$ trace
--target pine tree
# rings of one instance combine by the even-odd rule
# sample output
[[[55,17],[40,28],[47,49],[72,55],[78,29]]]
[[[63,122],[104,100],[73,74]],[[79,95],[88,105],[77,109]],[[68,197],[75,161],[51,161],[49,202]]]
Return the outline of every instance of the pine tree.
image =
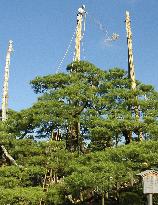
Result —
[[[117,144],[124,139],[126,144],[130,143],[128,137],[129,132],[133,132],[133,140],[139,140],[138,133],[143,132],[144,138],[156,137],[158,128],[157,118],[158,112],[158,94],[152,86],[143,84],[137,81],[137,90],[131,90],[127,72],[121,69],[115,68],[108,71],[103,71],[92,64],[88,62],[75,62],[67,66],[67,73],[62,73],[41,77],[37,77],[30,82],[35,93],[40,94],[38,100],[31,108],[24,110],[19,113],[14,113],[8,121],[8,127],[9,131],[17,131],[16,135],[23,137],[29,134],[32,138],[44,138],[48,139],[54,129],[60,129],[62,133],[62,137],[66,144],[67,149],[71,151],[85,152],[84,142],[90,142],[89,149],[102,150]],[[140,116],[139,120],[135,114],[135,107],[139,107],[138,112]]]
[[[6,160],[1,150],[0,184],[1,204],[38,204],[41,199],[45,200],[47,204],[64,204],[73,202],[78,203],[88,200],[93,199],[98,196],[104,200],[108,192],[115,197],[124,191],[133,190],[132,186],[131,177],[140,171],[145,168],[150,168],[157,164],[157,152],[155,148],[157,145],[157,141],[132,144],[115,148],[120,144],[129,144],[128,137],[129,132],[133,132],[133,141],[139,141],[139,131],[143,132],[144,139],[150,139],[157,140],[158,128],[158,94],[152,86],[143,84],[137,81],[137,89],[133,91],[130,88],[130,83],[126,71],[116,68],[105,71],[88,62],[74,62],[67,67],[67,73],[62,73],[41,77],[37,77],[31,81],[31,85],[35,93],[39,96],[37,102],[31,107],[19,112],[9,111],[9,117],[7,121],[0,124],[1,136],[1,145],[5,146],[9,153],[20,167]],[[44,177],[47,169],[51,169],[54,176],[59,180],[52,181],[47,192],[43,192],[42,186]],[[61,141],[50,141],[50,139],[56,131],[60,131],[61,137]],[[139,108],[140,119],[137,118],[134,111],[135,107]]]

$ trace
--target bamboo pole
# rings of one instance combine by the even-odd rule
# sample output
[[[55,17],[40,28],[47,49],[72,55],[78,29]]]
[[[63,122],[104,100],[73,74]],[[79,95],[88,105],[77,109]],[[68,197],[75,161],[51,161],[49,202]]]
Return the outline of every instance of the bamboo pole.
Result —
[[[13,43],[12,45],[13,41],[11,40],[10,39],[9,44],[6,57],[5,70],[4,78],[3,89],[2,104],[2,121],[5,121],[7,119],[8,103],[8,90],[9,74],[10,62],[11,54],[13,51]]]
[[[128,54],[128,76],[131,81],[131,88],[132,90],[136,90],[136,86],[135,69],[133,57],[133,49],[132,40],[131,23],[130,16],[128,11],[126,11],[126,28],[127,38]],[[135,115],[136,120],[139,120],[140,118],[139,114],[138,105],[134,105],[134,109]],[[139,141],[142,141],[143,137],[141,130],[138,135]],[[129,135],[129,141],[133,140],[132,139],[132,132],[130,132]],[[137,98],[136,100],[138,100]]]

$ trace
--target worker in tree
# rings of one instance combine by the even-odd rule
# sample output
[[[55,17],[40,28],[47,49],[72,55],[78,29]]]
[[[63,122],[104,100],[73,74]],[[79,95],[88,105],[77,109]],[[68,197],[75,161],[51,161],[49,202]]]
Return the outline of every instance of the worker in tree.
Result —
[[[81,5],[83,6],[78,9],[77,18],[77,24],[79,20],[86,15],[85,6],[86,5]]]

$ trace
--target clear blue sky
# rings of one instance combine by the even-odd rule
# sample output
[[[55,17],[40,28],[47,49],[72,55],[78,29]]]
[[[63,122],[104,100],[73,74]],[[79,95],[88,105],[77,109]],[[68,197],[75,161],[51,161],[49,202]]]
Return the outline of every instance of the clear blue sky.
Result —
[[[89,15],[93,15],[97,19],[108,29],[109,33],[117,32],[120,36],[120,40],[109,46],[104,45],[104,34],[87,16],[87,23],[84,44],[84,53],[85,59],[104,69],[108,69],[116,66],[122,68],[127,69],[127,51],[125,25],[125,11],[129,10],[131,16],[133,37],[133,41],[134,59],[137,78],[145,83],[153,84],[157,89],[158,87],[158,25],[158,0],[152,0],[78,0],[0,0],[0,84],[2,89],[2,87],[5,59],[9,39],[14,40],[14,53],[11,60],[11,67],[9,85],[9,107],[13,109],[18,110],[31,106],[36,100],[36,96],[30,88],[29,81],[38,75],[42,75],[53,74],[58,66],[60,61],[63,56],[74,31],[76,24],[76,12],[79,6],[84,3],[86,5]],[[71,62],[74,48],[74,43],[69,54],[65,60],[61,70],[64,71],[67,64]]]

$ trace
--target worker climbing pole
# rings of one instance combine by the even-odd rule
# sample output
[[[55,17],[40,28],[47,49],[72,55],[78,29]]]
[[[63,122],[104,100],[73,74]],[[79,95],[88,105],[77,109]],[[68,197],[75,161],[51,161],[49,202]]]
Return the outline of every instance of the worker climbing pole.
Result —
[[[11,54],[13,51],[13,43],[12,45],[13,41],[11,40],[10,39],[9,44],[6,57],[5,71],[4,78],[3,90],[2,103],[2,121],[5,121],[7,119],[8,105],[8,86],[9,76],[10,60]]]
[[[70,49],[74,39],[75,37],[75,50],[73,58],[73,61],[80,61],[81,45],[81,41],[83,38],[85,30],[85,24],[86,16],[85,5],[82,5],[82,7],[78,9],[77,18],[77,24],[75,30],[69,43],[65,53],[58,66],[56,70],[56,73],[58,73],[61,68],[62,65],[66,57],[70,51]]]
[[[128,76],[131,81],[131,88],[132,90],[136,90],[136,86],[135,71],[134,63],[133,58],[133,53],[132,42],[132,38],[131,25],[130,16],[128,11],[126,11],[126,28],[127,38],[128,54]],[[134,106],[135,117],[138,121],[140,119],[138,107],[138,105]],[[142,141],[142,133],[140,130],[139,135],[139,140]],[[129,143],[132,139],[132,131],[129,135]],[[139,99],[135,100],[138,101],[138,100]]]
[[[63,56],[58,66],[57,65],[56,73],[58,73],[59,72],[66,57],[70,51],[74,38],[75,38],[75,51],[73,57],[73,61],[80,61],[81,59],[81,46],[84,55],[85,50],[83,46],[83,40],[85,33],[86,25],[86,21],[87,15],[91,21],[97,26],[99,30],[103,32],[104,36],[104,41],[105,45],[108,45],[115,41],[117,41],[119,38],[119,34],[115,33],[110,34],[101,22],[88,12],[86,11],[85,6],[86,5],[83,5],[78,9],[77,14],[77,24],[74,32],[69,43]],[[83,59],[85,59],[85,56],[83,56]]]

